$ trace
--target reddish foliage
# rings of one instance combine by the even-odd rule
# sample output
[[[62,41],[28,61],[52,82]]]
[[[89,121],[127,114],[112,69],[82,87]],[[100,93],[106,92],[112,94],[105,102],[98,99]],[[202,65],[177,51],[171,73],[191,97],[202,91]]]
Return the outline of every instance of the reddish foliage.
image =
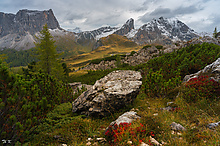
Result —
[[[220,84],[214,80],[209,78],[209,76],[205,75],[206,76],[201,76],[193,78],[192,78],[187,82],[185,86],[186,88],[189,92],[185,92],[185,96],[186,95],[184,98],[191,101],[196,101],[200,98],[213,99],[219,95],[220,95]]]
[[[144,138],[146,135],[146,127],[142,124],[140,122],[140,126],[138,127],[133,128],[131,127],[131,123],[120,123],[119,125],[115,124],[114,126],[109,126],[109,127],[105,134],[107,139],[108,140],[110,145],[118,145],[121,141],[123,137],[124,136],[129,135],[129,138],[133,141],[134,141],[138,140],[137,138],[139,138],[139,141],[138,141],[139,143],[143,142]],[[139,136],[139,137],[136,136],[140,135]]]

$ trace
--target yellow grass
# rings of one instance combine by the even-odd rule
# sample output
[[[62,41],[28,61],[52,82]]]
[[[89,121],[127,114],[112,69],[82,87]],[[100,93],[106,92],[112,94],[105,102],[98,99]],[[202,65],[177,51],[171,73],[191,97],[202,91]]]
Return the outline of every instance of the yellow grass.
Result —
[[[79,76],[85,74],[89,73],[85,70],[80,70],[76,72],[70,72],[69,74],[70,76],[73,75]]]
[[[81,54],[83,55],[78,55],[67,60],[66,61],[68,65],[68,66],[72,67],[70,66],[75,66],[75,65],[83,63],[91,60],[105,57],[110,56],[114,54],[124,54],[128,53],[132,51],[137,51],[141,49],[143,47],[139,46],[138,46],[134,48],[130,48],[116,47],[107,46],[104,46],[100,47],[93,51],[89,53]],[[76,66],[79,67],[85,66],[83,65],[81,66]]]
[[[124,54],[129,53],[132,51],[136,51],[140,50],[143,46],[139,46],[130,40],[129,41],[126,37],[113,34],[114,35],[107,36],[109,37],[101,38],[100,41],[101,41],[103,46],[99,47],[93,51],[86,53],[70,57],[70,58],[65,60],[65,61],[70,68],[73,69],[77,69],[80,67],[82,67],[88,64],[90,60],[106,57],[116,54]]]
[[[19,73],[17,74],[22,73],[22,68],[28,69],[27,68],[29,67],[27,66],[21,66],[17,67],[12,67],[10,68],[11,72],[15,73]]]

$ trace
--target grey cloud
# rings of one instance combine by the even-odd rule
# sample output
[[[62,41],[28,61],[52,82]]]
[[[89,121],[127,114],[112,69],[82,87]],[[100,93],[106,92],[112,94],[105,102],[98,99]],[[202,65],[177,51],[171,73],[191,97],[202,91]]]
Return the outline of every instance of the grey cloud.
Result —
[[[162,16],[166,18],[176,17],[180,15],[191,14],[199,11],[203,9],[202,8],[198,8],[195,6],[191,6],[187,7],[179,7],[172,10],[169,8],[165,8],[159,7],[152,12],[151,13],[147,13],[140,17],[139,20],[143,22],[144,23],[151,21],[154,18],[158,18]]]
[[[152,13],[150,13],[151,16],[155,16],[162,15],[160,14],[166,15],[171,13],[171,9],[167,8],[159,8],[155,9]]]
[[[88,17],[86,21],[85,20],[84,25],[89,24],[95,28],[97,28],[103,25],[107,25],[114,26],[118,25],[118,23],[119,23],[121,19],[123,20],[123,18],[121,18],[121,16],[116,13],[114,14],[113,12],[111,15],[107,15],[106,13],[106,16],[104,18],[93,15],[92,17]],[[123,23],[125,22],[121,22]]]
[[[162,16],[166,18],[170,17],[172,15],[171,10],[172,9],[166,8],[158,8],[153,11],[154,12],[144,14],[143,16],[138,19],[144,23],[151,21],[153,18],[158,18]]]
[[[66,21],[67,20],[72,21],[76,19],[81,19],[85,17],[86,15],[86,13],[75,13],[67,12],[65,16],[64,15]]]
[[[173,13],[175,14],[179,14],[177,15],[182,14],[189,14],[197,12],[201,10],[203,10],[203,8],[199,8],[195,6],[190,6],[188,7],[180,7],[174,10]]]
[[[212,24],[208,26],[210,30],[209,31],[213,32],[215,27],[217,27],[217,30],[220,31],[220,15],[214,14],[211,16],[210,15],[210,19],[213,23]]]
[[[149,7],[150,4],[152,3],[156,5],[157,5],[162,1],[164,0],[145,0],[142,4],[134,8],[134,11],[138,12],[142,11],[146,11]]]
[[[52,0],[0,0],[0,11],[9,13],[16,13],[19,9],[45,10],[52,9],[61,26],[65,29],[71,28],[80,27],[84,30],[89,30],[98,28],[104,25],[109,25],[114,26],[119,25],[123,25],[123,23],[133,15],[136,19],[139,15],[139,20],[135,20],[135,25],[137,22],[139,27],[140,26],[147,22],[151,21],[154,18],[158,18],[162,16],[167,18],[174,17],[183,16],[192,14],[197,14],[191,16],[193,18],[197,16],[199,11],[205,11],[208,13],[205,17],[211,13],[210,10],[213,11],[213,14],[219,15],[218,9],[206,9],[207,6],[215,6],[219,4],[216,0],[182,0],[175,3],[181,5],[180,7],[176,7],[172,6],[173,0],[109,0]],[[213,25],[219,25],[220,21],[219,17],[213,15],[210,19],[213,23]],[[191,6],[185,7],[180,4],[184,1],[184,4],[191,4]],[[188,20],[190,24],[193,21],[197,21],[197,19]],[[166,3],[171,5],[164,6],[161,4]],[[148,11],[153,8],[156,8],[151,12]],[[202,5],[205,8],[201,8]],[[195,24],[192,25],[196,26]]]

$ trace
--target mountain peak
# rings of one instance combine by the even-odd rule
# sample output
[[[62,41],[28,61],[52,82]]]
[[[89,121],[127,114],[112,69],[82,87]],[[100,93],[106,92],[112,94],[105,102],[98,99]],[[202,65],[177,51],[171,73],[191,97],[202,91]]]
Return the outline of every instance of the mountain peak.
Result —
[[[162,16],[158,19],[160,20],[164,20],[164,17]]]
[[[133,18],[129,18],[131,19],[127,20],[125,24],[118,30],[113,34],[123,35],[121,36],[127,35],[130,31],[134,29],[134,19]]]
[[[167,42],[169,43],[173,41],[181,40],[182,41],[188,41],[195,37],[197,37],[196,33],[185,24],[176,18],[169,18],[169,19],[162,17],[158,18],[160,19],[154,19],[151,21],[147,23],[140,28],[135,36],[135,40],[139,41],[139,43],[149,43],[153,41],[164,40],[165,40],[166,44]]]
[[[130,25],[134,26],[134,20],[135,19],[131,18],[129,19],[128,19],[124,25]]]

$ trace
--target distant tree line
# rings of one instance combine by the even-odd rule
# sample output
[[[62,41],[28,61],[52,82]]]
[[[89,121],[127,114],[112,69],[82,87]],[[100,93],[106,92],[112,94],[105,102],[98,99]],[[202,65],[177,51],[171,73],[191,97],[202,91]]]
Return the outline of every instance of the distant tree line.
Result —
[[[37,61],[37,57],[36,59],[33,55],[35,50],[33,47],[32,49],[26,50],[20,50],[20,51],[13,49],[1,49],[0,54],[1,55],[3,55],[4,53],[5,61],[9,64],[9,68],[10,67],[27,66],[29,62]]]

